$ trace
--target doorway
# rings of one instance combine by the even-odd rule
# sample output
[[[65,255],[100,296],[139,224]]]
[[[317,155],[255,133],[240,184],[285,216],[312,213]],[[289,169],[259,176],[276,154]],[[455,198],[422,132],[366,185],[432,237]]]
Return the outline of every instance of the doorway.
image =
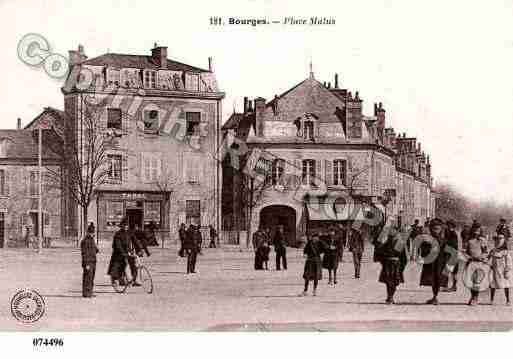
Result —
[[[39,230],[41,230],[42,236],[43,238],[44,236],[44,231],[43,224],[44,223],[39,224],[39,220],[38,213],[37,211],[31,211],[30,214],[29,212],[32,223],[32,228],[33,232],[32,234],[36,237],[40,236],[39,235]],[[43,211],[43,213],[43,217],[45,214]],[[44,217],[43,218],[43,222],[44,222]]]
[[[296,246],[296,212],[292,207],[281,205],[271,205],[262,209],[260,213],[260,226],[263,228],[271,228],[271,237],[272,239],[278,226],[283,226],[286,239],[289,246]]]
[[[132,208],[128,209],[127,207],[126,211],[126,215],[128,223],[128,227],[131,228],[135,228],[139,225],[142,229],[143,219],[143,210],[138,208],[136,209]]]

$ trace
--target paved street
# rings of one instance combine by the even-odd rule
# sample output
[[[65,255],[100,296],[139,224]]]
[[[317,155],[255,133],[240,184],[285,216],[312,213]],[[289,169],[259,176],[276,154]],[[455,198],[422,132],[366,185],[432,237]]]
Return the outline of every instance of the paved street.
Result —
[[[98,297],[90,299],[81,298],[81,271],[79,250],[70,248],[47,249],[40,255],[25,249],[0,249],[0,330],[213,330],[217,331],[328,330],[503,330],[513,327],[513,308],[504,306],[503,293],[498,293],[496,306],[488,306],[488,293],[482,293],[483,305],[476,307],[466,307],[468,292],[462,285],[457,293],[441,293],[440,300],[444,304],[436,307],[421,304],[431,295],[430,289],[418,287],[419,267],[410,264],[406,271],[407,283],[399,288],[396,297],[399,305],[391,306],[384,305],[385,287],[376,281],[381,266],[368,260],[369,254],[365,255],[361,280],[353,280],[353,269],[350,254],[346,252],[338,287],[327,286],[327,271],[319,286],[318,297],[297,297],[302,290],[302,273],[304,260],[298,250],[288,248],[289,270],[280,272],[252,270],[252,253],[239,251],[234,247],[219,249],[204,249],[204,255],[199,257],[198,274],[185,276],[185,260],[176,256],[176,249],[153,249],[153,255],[146,261],[153,275],[155,292],[149,296],[140,288],[129,288],[125,294],[117,294],[112,289],[106,272],[111,249],[102,247],[97,270],[95,291]],[[23,324],[16,321],[10,313],[10,299],[21,288],[34,288],[45,297],[46,312],[43,318],[34,324]]]

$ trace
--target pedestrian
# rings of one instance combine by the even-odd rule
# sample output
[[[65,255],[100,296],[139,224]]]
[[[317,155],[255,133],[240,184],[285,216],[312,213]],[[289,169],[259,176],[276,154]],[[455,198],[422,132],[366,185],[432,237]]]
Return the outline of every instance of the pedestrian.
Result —
[[[132,224],[127,232],[128,234],[128,256],[126,261],[128,264],[132,276],[132,280],[131,282],[132,286],[141,286],[141,284],[138,280],[138,269],[137,264],[136,257],[143,257],[142,251],[145,250],[148,256],[150,255],[145,244],[141,243],[138,238],[136,228],[134,224]]]
[[[178,253],[180,257],[185,257],[185,253],[184,244],[186,240],[186,235],[187,231],[184,223],[181,223],[179,229],[179,233],[180,248]]]
[[[468,257],[468,260],[466,264],[464,276],[464,281],[467,287],[470,288],[471,296],[468,303],[471,306],[478,305],[479,292],[488,288],[489,267],[486,263],[488,256],[488,252],[485,238],[481,236],[481,229],[480,224],[476,222],[472,227],[473,229],[472,236],[467,244],[466,253]]]
[[[186,236],[184,244],[184,248],[187,256],[187,274],[196,273],[195,268],[197,259],[198,247],[196,229],[194,225],[190,223],[190,225],[186,232]]]
[[[506,219],[502,218],[501,218],[498,227],[497,225],[496,231],[497,235],[502,234],[505,238],[506,245],[509,249],[513,249],[512,247],[511,238],[512,240],[511,232],[509,228],[506,223]]]
[[[287,270],[286,246],[286,242],[282,225],[280,225],[277,230],[273,239],[273,243],[276,255],[276,270],[279,271],[281,270],[281,264],[283,264],[283,270]]]
[[[139,246],[138,251],[144,251],[148,257],[151,255],[148,249],[148,243],[149,241],[145,232],[143,231],[140,223],[137,223],[135,227],[134,235],[136,240],[137,240],[135,244]]]
[[[443,231],[443,221],[437,218],[435,218],[430,221],[430,225],[429,229],[431,238],[422,242],[420,246],[420,252],[421,258],[418,260],[423,264],[421,273],[420,284],[422,286],[430,286],[432,289],[433,297],[426,302],[426,304],[438,305],[438,295],[441,287],[446,287],[448,282],[446,267],[450,257],[450,253],[445,252],[446,242]],[[424,259],[429,260],[425,263]]]
[[[490,299],[492,306],[494,302],[495,293],[497,289],[504,289],[506,300],[506,305],[511,306],[510,297],[510,288],[513,287],[513,263],[511,254],[507,247],[506,237],[502,234],[499,234],[494,237],[495,244],[495,248],[491,250],[489,257],[490,257],[492,276],[491,274],[490,289]]]
[[[407,248],[399,242],[403,240],[398,228],[392,227],[383,243],[377,241],[375,245],[375,251],[378,252],[377,256],[382,266],[378,281],[386,285],[387,293],[386,304],[395,304],[394,296],[396,291],[397,286],[404,282],[404,277],[403,273],[408,259],[406,254]]]
[[[82,296],[85,298],[90,298],[94,296],[93,294],[94,282],[97,258],[97,254],[99,251],[94,239],[94,226],[89,225],[87,229],[87,232],[81,243],[82,269],[83,267],[82,292]]]
[[[126,264],[126,261],[129,255],[128,251],[129,249],[129,235],[126,229],[127,222],[124,217],[119,224],[119,229],[114,235],[112,243],[112,252],[107,274],[110,275],[112,284],[117,285],[119,284],[124,285],[124,272]]]
[[[327,269],[329,274],[329,280],[328,284],[331,285],[331,284],[336,285],[337,283],[337,272],[339,263],[342,259],[343,247],[343,243],[341,239],[337,237],[334,229],[332,228],[328,233],[327,239],[323,243],[325,250],[322,263],[323,268]]]
[[[459,248],[459,244],[458,235],[455,229],[456,225],[451,219],[447,223],[447,229],[445,235],[448,247],[452,248],[452,252],[453,252],[455,256]],[[452,287],[447,287],[445,291],[456,292],[457,290],[457,275],[459,266],[457,262],[450,273],[452,278]]]
[[[318,281],[322,279],[322,275],[321,256],[325,249],[317,234],[315,234],[308,238],[303,252],[306,257],[303,276],[304,282],[304,290],[302,294],[303,296],[307,295],[309,284],[310,281],[313,281],[313,296],[316,296],[316,292],[318,285]]]
[[[407,246],[409,254],[410,260],[412,261],[414,260],[416,256],[415,239],[418,235],[423,233],[423,229],[418,219],[415,219],[415,220],[411,227],[407,242]]]
[[[359,280],[360,276],[361,262],[364,249],[364,241],[363,237],[361,233],[358,229],[352,227],[352,222],[349,222],[349,226],[347,243],[350,253],[351,251],[353,256],[354,270],[354,278]]]
[[[195,241],[197,245],[198,249],[197,249],[199,254],[202,255],[202,249],[203,239],[202,234],[200,229],[201,227],[199,224],[195,226],[194,234],[195,236]]]
[[[462,249],[465,250],[467,246],[468,241],[471,237],[471,232],[470,227],[468,224],[464,224],[464,225],[460,233],[460,237],[462,242]]]
[[[212,225],[209,225],[209,229],[210,239],[209,248],[216,248],[216,243],[217,233],[215,229]]]
[[[264,241],[264,232],[262,228],[260,228],[253,234],[252,243],[255,256],[254,263],[254,269],[257,270],[262,270],[263,268],[263,259],[261,255],[262,254],[259,250],[262,241]]]

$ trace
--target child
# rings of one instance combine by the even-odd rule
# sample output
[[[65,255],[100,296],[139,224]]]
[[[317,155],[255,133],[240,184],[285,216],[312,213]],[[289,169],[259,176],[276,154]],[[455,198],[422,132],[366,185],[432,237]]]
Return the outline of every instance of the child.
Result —
[[[505,289],[506,305],[510,306],[509,288],[513,287],[513,275],[512,271],[513,267],[512,257],[507,248],[507,244],[505,236],[502,233],[494,237],[495,243],[495,248],[490,253],[491,274],[490,289],[490,300],[492,305],[493,305],[496,289]]]
[[[389,233],[385,242],[376,244],[376,250],[379,254],[378,257],[382,265],[382,269],[378,281],[385,284],[387,289],[387,295],[386,304],[395,304],[394,297],[395,292],[398,285],[404,282],[403,272],[405,268],[408,259],[406,253],[406,246],[399,243],[398,242],[402,240],[400,234],[396,228],[392,228]]]
[[[263,239],[260,243],[258,250],[257,250],[262,262],[263,262],[263,269],[268,270],[269,270],[268,263],[269,259],[270,247],[269,243],[267,239]]]
[[[466,246],[466,253],[468,256],[468,261],[466,265],[464,279],[466,284],[470,289],[471,293],[471,297],[467,305],[473,306],[478,304],[479,291],[483,290],[488,286],[486,286],[489,273],[489,268],[486,264],[487,256],[487,249],[484,237],[481,236],[480,224],[474,224],[471,236]]]
[[[322,263],[322,267],[328,270],[329,276],[329,285],[333,284],[336,285],[337,283],[337,272],[339,264],[341,260],[341,254],[343,250],[341,241],[337,240],[334,230],[331,230],[323,243],[326,249],[324,254]]]
[[[307,242],[304,249],[304,255],[307,257],[305,262],[304,271],[303,277],[305,281],[304,288],[302,295],[306,297],[308,289],[309,283],[312,279],[314,283],[313,292],[313,296],[316,296],[316,290],[318,285],[318,281],[322,279],[321,253],[324,252],[324,247],[322,243],[319,239],[319,235],[314,235]]]

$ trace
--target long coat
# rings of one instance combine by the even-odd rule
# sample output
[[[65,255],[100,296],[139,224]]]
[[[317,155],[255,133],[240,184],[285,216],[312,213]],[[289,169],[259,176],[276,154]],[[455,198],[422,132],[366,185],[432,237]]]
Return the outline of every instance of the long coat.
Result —
[[[390,284],[396,286],[404,282],[404,278],[403,273],[407,262],[407,258],[404,246],[397,246],[398,241],[401,239],[399,234],[389,234],[386,241],[383,243],[376,243],[376,249],[379,253],[379,257],[382,265],[382,269],[380,273],[378,281],[386,284]]]
[[[305,262],[303,278],[306,280],[322,280],[321,254],[326,250],[323,244],[320,240],[316,242],[309,240],[306,244],[303,252],[307,257]]]
[[[119,278],[121,277],[125,267],[125,261],[128,257],[132,249],[131,233],[125,230],[118,230],[114,235],[112,245],[112,253],[107,273],[114,278]]]
[[[490,280],[490,287],[497,289],[509,288],[513,287],[513,263],[512,259],[511,254],[507,249],[493,249],[490,254],[491,269]]]
[[[91,235],[87,234],[83,239],[81,242],[81,248],[82,266],[87,266],[85,265],[96,263],[97,259],[96,256],[99,251],[97,247],[93,237]]]
[[[340,237],[334,236],[329,235],[323,242],[324,248],[325,249],[322,263],[322,267],[329,270],[332,269],[337,269],[340,261],[342,260],[343,250],[343,243]]]
[[[353,252],[354,253],[363,253],[364,249],[364,240],[362,234],[357,230],[353,228],[351,228],[348,233],[348,243],[349,251]]]
[[[450,253],[445,252],[445,248],[448,244],[442,234],[441,238],[435,238],[433,235],[433,242],[424,241],[421,245],[420,249],[422,258],[426,258],[428,256],[429,263],[424,263],[422,269],[420,281],[420,286],[433,286],[446,287],[448,284],[448,277],[445,272],[445,268],[450,258]],[[434,260],[431,260],[434,255],[436,256]]]

